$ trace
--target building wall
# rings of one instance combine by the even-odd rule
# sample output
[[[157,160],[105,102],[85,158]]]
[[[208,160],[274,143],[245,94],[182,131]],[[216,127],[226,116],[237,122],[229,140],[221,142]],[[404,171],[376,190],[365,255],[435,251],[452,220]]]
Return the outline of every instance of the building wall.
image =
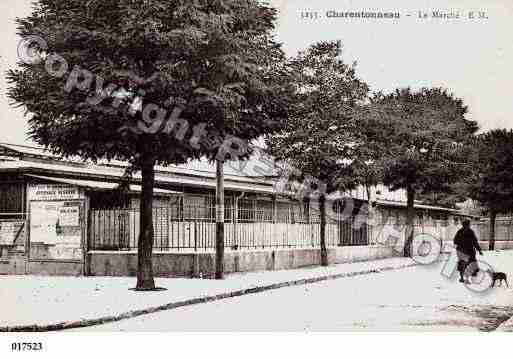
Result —
[[[23,200],[25,195],[23,181],[17,181],[11,182],[9,179],[8,183],[3,183],[0,187],[0,274],[25,274],[26,270],[26,263],[27,259],[26,255],[27,233],[28,234],[26,216],[22,213],[24,210],[24,204]]]
[[[0,273],[58,275],[80,275],[85,272],[94,275],[133,275],[137,267],[136,253],[92,252],[86,256],[84,250],[87,231],[85,220],[88,213],[86,193],[73,186],[30,183],[27,190],[26,207],[31,213],[31,219],[24,237],[30,236],[30,258],[22,245],[18,253],[0,254]],[[227,253],[225,266],[229,272],[285,269],[316,265],[320,262],[318,213],[305,221],[305,209],[300,203],[280,202],[274,204],[268,200],[246,198],[240,201],[237,211],[238,223],[229,223],[234,206],[232,201],[227,208],[225,228]],[[199,207],[209,221],[192,221],[182,220],[171,228],[155,226],[156,250],[169,244],[169,236],[179,238],[178,247],[191,249],[204,247],[213,249],[215,241],[215,224],[212,220],[207,196],[185,194],[188,217],[198,215],[190,208]],[[344,243],[342,228],[333,221],[327,224],[327,238],[330,262],[339,263],[388,257],[396,255],[392,249],[378,245],[379,241],[371,230],[369,246],[338,246]],[[194,275],[200,272],[207,273],[213,270],[213,253],[156,253],[155,258],[156,273],[163,275]],[[445,240],[451,240],[458,226],[450,218],[442,223],[426,216],[418,223],[417,230]],[[138,233],[138,198],[133,198],[130,205],[134,210],[126,216],[134,231],[127,232],[127,240],[136,248]],[[76,206],[77,202],[81,202],[79,226],[60,225],[54,222],[71,220],[62,209]],[[156,220],[169,216],[166,211],[177,202],[175,198],[157,197],[153,206],[164,210],[156,215]],[[391,225],[404,222],[405,210],[399,210],[397,216],[389,218]],[[242,248],[241,243],[249,244],[253,251],[236,251]],[[120,232],[114,221],[113,232]],[[197,241],[202,233],[210,234]],[[266,250],[255,250],[264,246],[270,248]],[[48,215],[47,210],[55,214],[54,218]],[[119,226],[119,216],[113,214]],[[295,249],[275,249],[288,246]],[[26,239],[18,241],[24,246]],[[89,260],[84,265],[84,256]],[[8,225],[1,225],[0,231]]]
[[[415,232],[420,233],[429,233],[445,241],[448,240],[452,240],[456,232],[461,226],[461,216],[456,216],[449,213],[441,213],[440,211],[436,211],[421,209],[416,209],[416,215],[414,219]],[[397,226],[400,228],[404,229],[406,224],[406,208],[390,207],[380,206],[374,211],[375,219],[371,222],[378,226]]]
[[[283,270],[320,265],[320,249],[284,249],[282,250],[242,251],[226,251],[225,256],[225,261],[224,265],[226,273],[273,270]],[[215,253],[170,253],[156,252],[153,257],[154,275],[159,276],[177,276],[194,277],[203,276],[207,277],[213,275],[215,268]],[[88,254],[88,274],[94,276],[135,276],[137,269],[137,254],[133,252],[109,252],[93,251]],[[328,258],[330,263],[346,263],[394,257],[398,255],[390,248],[383,246],[357,246],[353,247],[328,248]]]
[[[11,213],[19,213],[23,212],[24,208],[23,200],[24,194],[24,183],[21,181],[9,181],[0,183],[0,214]]]
[[[503,217],[497,219],[495,225],[495,242],[513,242],[513,218],[509,217]],[[490,224],[489,219],[483,219],[485,220],[473,222],[471,226],[474,230],[479,239],[484,240],[489,240],[490,236]]]

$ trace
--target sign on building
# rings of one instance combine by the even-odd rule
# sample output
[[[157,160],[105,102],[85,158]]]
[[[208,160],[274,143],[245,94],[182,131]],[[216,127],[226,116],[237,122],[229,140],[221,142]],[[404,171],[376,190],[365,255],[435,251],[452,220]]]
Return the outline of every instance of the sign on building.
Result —
[[[83,199],[84,197],[83,191],[78,187],[65,184],[30,184],[28,190],[28,197],[30,201],[44,201],[67,200],[74,200]]]

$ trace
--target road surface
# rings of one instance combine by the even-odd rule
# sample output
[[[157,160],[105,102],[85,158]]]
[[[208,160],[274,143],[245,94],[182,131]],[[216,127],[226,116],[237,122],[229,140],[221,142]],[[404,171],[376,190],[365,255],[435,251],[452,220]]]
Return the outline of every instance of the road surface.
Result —
[[[450,280],[441,274],[442,264],[427,266],[421,266],[322,282],[303,286],[291,287],[219,301],[174,309],[98,326],[78,329],[74,331],[461,331],[494,330],[504,321],[513,316],[513,288],[496,288],[481,294],[470,291],[457,281],[457,274]],[[485,252],[484,259],[498,270],[513,273],[513,253],[506,252],[496,253]]]

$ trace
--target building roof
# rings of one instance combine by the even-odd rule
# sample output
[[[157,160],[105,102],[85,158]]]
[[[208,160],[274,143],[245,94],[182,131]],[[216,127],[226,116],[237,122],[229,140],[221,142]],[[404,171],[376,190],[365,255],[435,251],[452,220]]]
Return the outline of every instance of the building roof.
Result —
[[[456,215],[475,218],[480,218],[477,216],[472,215],[466,214],[460,210],[444,207],[428,205],[423,204],[419,203],[415,203],[413,208],[419,209],[423,209],[432,211],[436,211],[448,213]],[[395,207],[406,208],[406,202],[402,202],[381,200],[374,201],[379,205],[387,207]]]
[[[81,186],[99,189],[104,188],[114,189],[123,177],[127,164],[120,161],[102,161],[96,164],[76,158],[65,159],[38,147],[0,143],[0,172],[14,172],[52,181],[60,181]],[[227,190],[268,194],[284,194],[276,191],[274,177],[278,174],[272,163],[272,158],[264,154],[258,148],[253,157],[246,161],[237,161],[227,162],[224,167],[225,181],[224,186]],[[155,173],[156,189],[163,185],[170,185],[174,187],[182,186],[215,189],[216,185],[215,165],[205,161],[192,161],[186,164],[177,166],[155,166]],[[406,196],[404,190],[392,191],[382,185],[371,188],[371,201],[384,206],[406,207]],[[346,192],[342,195],[356,199],[367,201],[367,194],[362,185],[354,190]],[[448,208],[424,205],[420,203],[415,203],[415,208],[455,213],[463,215],[460,211]],[[132,178],[134,182],[141,182],[141,173],[135,173]],[[138,184],[132,184],[134,192],[139,191]]]
[[[42,174],[53,177],[60,177],[72,179],[75,178],[85,179],[103,182],[107,180],[118,181],[123,177],[124,172],[124,168],[116,168],[97,165],[90,165],[77,167],[63,164],[43,163],[19,160],[20,161],[8,161],[0,162],[0,172],[6,172],[11,171],[28,174]],[[155,178],[156,184],[181,185],[185,185],[195,187],[202,187],[215,188],[216,185],[215,176],[211,175],[199,176],[184,175],[166,171],[167,172],[156,172]],[[258,180],[250,178],[246,178],[230,176],[225,176],[225,188],[228,190],[243,191],[247,191],[272,194],[275,193],[274,189],[273,182],[269,180]],[[140,173],[133,174],[133,180],[140,181],[141,177]]]
[[[24,145],[11,144],[5,143],[0,143],[1,147],[17,153],[22,154],[40,157],[51,158],[59,159],[60,157],[49,152],[44,150],[43,148]]]
[[[240,177],[250,181],[266,179],[277,175],[276,169],[266,166],[268,158],[264,158],[265,156],[260,149],[256,149],[254,154],[250,159],[243,161],[227,161],[224,165],[224,173],[226,178],[231,177]],[[15,154],[20,159],[32,159],[51,160],[70,165],[77,165],[85,167],[94,166],[92,162],[85,161],[79,158],[64,158],[54,154],[40,147],[4,143],[0,143],[0,148],[8,150],[11,154]],[[155,166],[156,172],[183,174],[201,176],[215,177],[215,165],[204,158],[204,160],[194,160],[185,164],[164,166]],[[120,161],[112,160],[110,161],[99,161],[96,166],[109,167],[115,167],[124,169],[128,167],[128,163]]]
[[[69,181],[79,180],[84,181],[93,181],[99,183],[106,183],[119,182],[123,176],[128,165],[119,161],[101,162],[96,164],[78,159],[64,159],[35,147],[6,144],[0,144],[0,172],[11,172],[55,178],[59,178]],[[184,186],[215,189],[216,185],[215,167],[207,161],[194,161],[182,166],[155,166],[155,174],[156,188],[161,185]],[[262,176],[259,169],[266,167],[257,159],[253,158],[247,161],[239,162],[230,162],[225,164],[225,190],[253,192],[267,194],[276,194],[273,178]],[[136,183],[141,181],[141,173],[135,173],[132,178]]]
[[[93,189],[98,191],[107,190],[105,191],[113,190],[119,187],[119,183],[113,182],[107,182],[87,180],[81,180],[65,178],[53,177],[31,175],[27,175],[27,177],[53,182],[62,183],[71,185],[83,188]],[[154,191],[155,194],[169,195],[178,194],[182,194],[182,192],[167,190],[165,189],[155,188]],[[133,193],[139,193],[142,191],[142,187],[139,185],[129,184],[129,191]]]

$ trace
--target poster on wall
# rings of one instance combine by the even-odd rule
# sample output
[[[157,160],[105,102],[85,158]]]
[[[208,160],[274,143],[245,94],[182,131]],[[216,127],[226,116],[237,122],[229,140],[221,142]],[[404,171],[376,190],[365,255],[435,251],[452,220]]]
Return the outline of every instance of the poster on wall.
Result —
[[[81,224],[79,222],[80,220],[80,207],[78,206],[70,206],[68,207],[64,206],[60,208],[59,209],[59,225],[62,227],[77,227]]]
[[[31,204],[30,239],[31,245],[30,250],[31,254],[31,258],[37,259],[68,260],[81,260],[82,256],[82,229],[80,217],[81,209],[81,202],[53,201],[33,201]]]

